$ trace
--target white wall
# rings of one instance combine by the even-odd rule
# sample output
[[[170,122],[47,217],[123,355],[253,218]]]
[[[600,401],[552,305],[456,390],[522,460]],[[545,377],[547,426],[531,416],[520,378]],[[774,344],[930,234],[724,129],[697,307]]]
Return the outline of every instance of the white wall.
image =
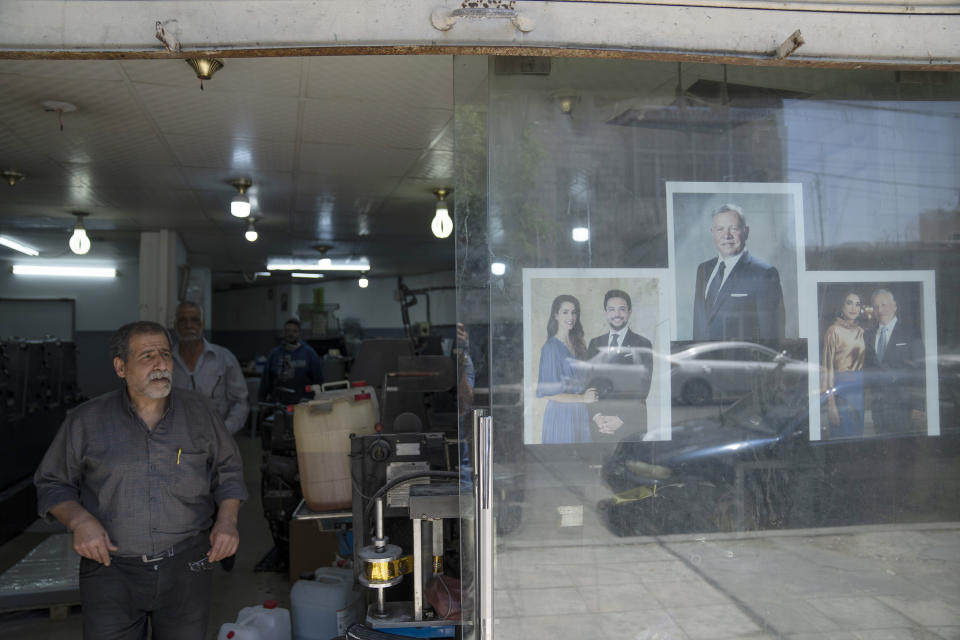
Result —
[[[117,261],[118,276],[114,279],[92,279],[15,276],[7,269],[0,270],[0,298],[24,298],[39,299],[66,298],[76,300],[76,331],[113,331],[123,324],[138,320],[139,290],[139,272],[137,259]]]
[[[402,327],[401,306],[394,296],[397,285],[396,277],[371,278],[368,289],[359,289],[357,279],[321,281],[300,285],[264,285],[247,289],[219,292],[213,294],[213,328],[220,331],[280,329],[284,320],[296,314],[297,304],[313,303],[313,288],[323,287],[325,304],[339,304],[339,309],[334,313],[341,322],[347,318],[356,318],[365,329],[396,329]],[[434,325],[453,324],[456,320],[455,290],[430,291],[431,320]],[[451,271],[404,278],[404,283],[411,289],[454,285],[454,276]],[[411,323],[426,321],[426,301],[423,295],[418,295],[418,304],[410,308]],[[280,311],[280,298],[285,292],[287,296],[287,311]]]

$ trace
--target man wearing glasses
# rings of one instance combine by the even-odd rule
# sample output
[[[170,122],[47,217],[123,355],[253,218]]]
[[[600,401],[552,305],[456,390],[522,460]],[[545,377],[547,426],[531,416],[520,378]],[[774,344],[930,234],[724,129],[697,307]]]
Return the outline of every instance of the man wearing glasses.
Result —
[[[769,264],[751,255],[746,249],[749,230],[741,208],[733,204],[725,204],[712,213],[711,234],[719,256],[699,264],[697,272],[694,306],[693,339],[703,341],[724,341],[739,340],[756,342],[782,339],[784,334],[784,312],[783,295],[778,272]]]

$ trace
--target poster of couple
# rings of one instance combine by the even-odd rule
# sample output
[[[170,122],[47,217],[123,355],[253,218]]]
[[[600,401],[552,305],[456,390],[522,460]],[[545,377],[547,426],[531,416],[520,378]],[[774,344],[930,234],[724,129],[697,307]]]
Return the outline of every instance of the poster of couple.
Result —
[[[534,383],[524,385],[524,442],[530,444],[566,444],[615,442],[625,440],[670,440],[669,362],[659,354],[669,353],[669,316],[673,306],[673,288],[668,269],[523,269],[524,328],[524,377]]]

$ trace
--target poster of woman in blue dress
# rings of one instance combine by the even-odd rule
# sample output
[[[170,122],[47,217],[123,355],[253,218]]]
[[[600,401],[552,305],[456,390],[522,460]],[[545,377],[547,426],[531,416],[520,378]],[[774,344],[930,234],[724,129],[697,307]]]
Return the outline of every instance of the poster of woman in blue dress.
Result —
[[[547,325],[547,339],[541,351],[536,396],[548,398],[543,416],[542,439],[543,444],[577,443],[590,442],[589,416],[586,405],[597,401],[598,394],[595,388],[585,388],[585,383],[575,363],[586,358],[583,326],[580,321],[580,302],[576,297],[564,294],[553,299]]]

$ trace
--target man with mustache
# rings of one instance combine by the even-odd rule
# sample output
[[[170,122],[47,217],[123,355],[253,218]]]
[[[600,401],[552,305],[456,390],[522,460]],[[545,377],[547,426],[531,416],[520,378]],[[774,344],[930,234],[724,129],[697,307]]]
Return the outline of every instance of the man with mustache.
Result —
[[[749,228],[741,208],[733,204],[724,204],[712,213],[712,224],[710,230],[718,255],[698,265],[694,298],[693,339],[700,341],[720,341],[743,340],[753,342],[783,339],[785,315],[782,289],[777,269],[746,251]]]
[[[68,415],[34,475],[40,516],[59,520],[72,534],[74,550],[82,556],[79,569],[84,639],[145,639],[149,622],[155,640],[204,640],[211,596],[211,573],[204,568],[236,552],[239,541],[237,522],[239,506],[247,497],[239,451],[216,411],[200,393],[172,387],[172,356],[167,331],[157,323],[141,321],[122,326],[110,340],[114,370],[122,382],[120,388],[84,403]]]
[[[209,342],[203,338],[204,324],[202,308],[196,303],[187,301],[177,305],[175,326],[179,341],[173,353],[174,386],[198,391],[211,400],[231,434],[235,434],[242,429],[249,411],[247,400],[247,386],[237,358],[227,349]]]

